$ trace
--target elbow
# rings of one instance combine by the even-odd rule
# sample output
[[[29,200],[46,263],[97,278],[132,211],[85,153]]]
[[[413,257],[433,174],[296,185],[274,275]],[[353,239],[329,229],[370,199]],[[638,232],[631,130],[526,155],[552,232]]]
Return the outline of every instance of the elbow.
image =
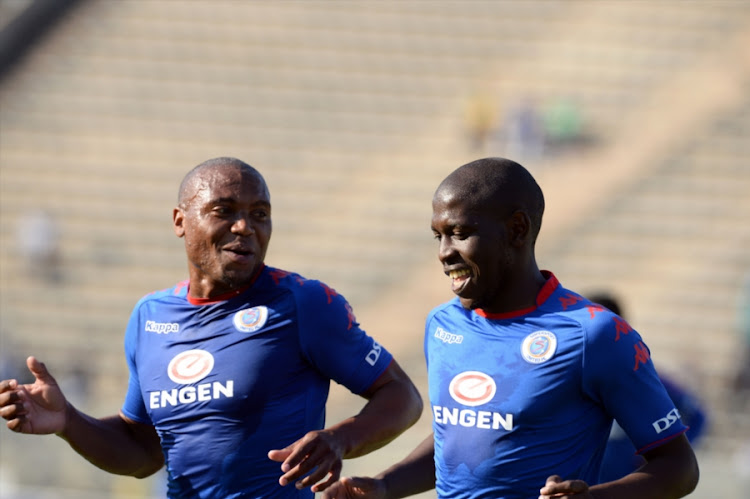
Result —
[[[686,474],[686,478],[683,485],[684,487],[683,493],[680,497],[686,496],[690,494],[695,490],[697,486],[699,481],[700,474],[699,465],[694,455],[691,463],[690,463],[688,471]]]
[[[147,478],[158,472],[163,466],[163,461],[161,462],[154,462],[137,470],[130,475],[136,478],[141,479]]]
[[[412,426],[418,421],[421,416],[424,409],[424,405],[423,400],[419,392],[416,387],[412,384],[410,384],[409,394],[410,398],[409,409],[410,407],[409,416],[409,420],[408,427]]]
[[[697,460],[694,454],[691,451],[687,457],[683,460],[680,472],[674,475],[671,492],[668,496],[676,499],[684,497],[692,493],[698,485],[700,472]]]

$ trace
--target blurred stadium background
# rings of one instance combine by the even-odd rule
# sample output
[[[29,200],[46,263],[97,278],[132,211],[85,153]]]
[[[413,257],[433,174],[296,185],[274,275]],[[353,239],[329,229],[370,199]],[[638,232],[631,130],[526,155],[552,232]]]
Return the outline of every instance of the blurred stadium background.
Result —
[[[191,167],[213,156],[236,156],[261,169],[270,186],[274,205],[274,232],[267,263],[325,281],[347,296],[364,327],[394,352],[427,396],[420,337],[427,310],[450,297],[449,284],[440,271],[429,227],[431,193],[441,179],[456,167],[480,156],[511,156],[533,170],[546,194],[547,206],[538,259],[568,286],[583,292],[608,288],[620,295],[632,324],[644,335],[659,368],[693,389],[707,406],[710,431],[697,450],[703,474],[694,498],[737,497],[749,484],[750,409],[730,386],[742,360],[739,294],[750,263],[750,1],[462,1],[0,0],[0,374],[27,379],[23,359],[33,353],[49,365],[70,397],[84,410],[102,416],[118,410],[127,384],[121,337],[132,306],[145,293],[167,287],[187,276],[182,246],[169,227],[179,181]],[[144,480],[108,476],[72,453],[59,438],[20,436],[0,430],[0,498],[146,498],[163,496],[160,476]],[[374,473],[405,455],[430,431],[428,408],[419,423],[384,450],[345,463],[345,474]],[[514,141],[514,110],[521,101],[532,105],[553,137],[541,150]],[[329,420],[359,410],[359,400],[333,387]],[[45,269],[31,252],[48,244],[58,251]]]

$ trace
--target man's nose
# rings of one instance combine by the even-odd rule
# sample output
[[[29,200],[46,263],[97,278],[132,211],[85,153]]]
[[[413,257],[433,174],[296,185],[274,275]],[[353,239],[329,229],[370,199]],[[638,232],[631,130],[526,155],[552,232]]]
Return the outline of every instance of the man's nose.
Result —
[[[243,235],[251,235],[255,233],[254,228],[250,220],[249,216],[238,216],[234,222],[232,226],[232,232]]]
[[[444,262],[450,258],[455,252],[454,248],[449,237],[442,237],[440,239],[438,253],[438,257],[441,262]]]

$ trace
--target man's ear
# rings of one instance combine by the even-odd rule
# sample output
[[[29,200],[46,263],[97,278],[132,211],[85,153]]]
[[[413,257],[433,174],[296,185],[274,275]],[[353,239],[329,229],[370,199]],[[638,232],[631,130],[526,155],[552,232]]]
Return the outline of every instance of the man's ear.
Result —
[[[173,229],[177,237],[182,238],[185,233],[184,224],[185,216],[184,211],[179,207],[173,208]]]
[[[529,215],[523,210],[518,209],[509,218],[507,223],[509,240],[512,246],[520,247],[526,244],[531,228],[531,221]]]

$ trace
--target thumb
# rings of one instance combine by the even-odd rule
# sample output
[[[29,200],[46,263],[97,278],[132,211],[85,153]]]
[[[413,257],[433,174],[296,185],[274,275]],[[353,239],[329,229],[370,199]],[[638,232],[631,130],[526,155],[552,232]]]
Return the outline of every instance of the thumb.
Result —
[[[36,380],[46,384],[52,385],[56,385],[56,382],[54,378],[49,372],[46,367],[45,364],[39,361],[35,357],[31,356],[27,358],[27,366],[31,373],[35,376]]]
[[[355,489],[362,492],[369,492],[373,487],[373,479],[369,478],[358,477],[343,477],[341,480],[342,483],[347,484],[350,488]]]
[[[555,493],[556,489],[554,485],[562,482],[562,478],[558,475],[551,475],[546,480],[545,486],[540,489],[540,494],[544,495],[549,494]]]
[[[548,486],[556,483],[560,483],[563,479],[558,475],[553,475],[549,477],[548,477],[545,485]]]

